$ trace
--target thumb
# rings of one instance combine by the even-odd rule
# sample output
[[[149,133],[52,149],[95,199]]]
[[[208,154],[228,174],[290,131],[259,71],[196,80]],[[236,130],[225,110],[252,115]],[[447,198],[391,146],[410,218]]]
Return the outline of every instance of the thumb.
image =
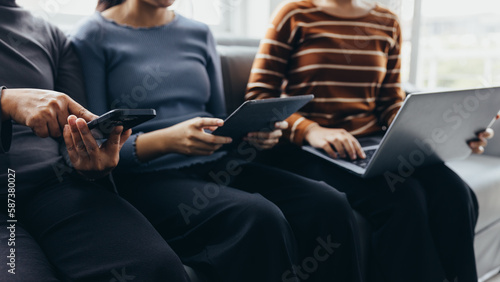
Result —
[[[88,122],[89,122],[98,117],[99,116],[95,115],[79,104],[72,99],[68,97],[68,110],[70,115],[72,114],[79,118],[81,118]]]

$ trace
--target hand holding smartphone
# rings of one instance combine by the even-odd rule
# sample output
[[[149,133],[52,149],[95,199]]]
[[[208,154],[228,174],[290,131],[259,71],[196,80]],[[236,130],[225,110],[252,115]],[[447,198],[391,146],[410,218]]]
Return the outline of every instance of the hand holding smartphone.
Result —
[[[115,126],[124,126],[124,131],[147,121],[155,117],[157,112],[153,109],[114,109],[100,116],[96,119],[89,122],[87,124],[93,135],[96,140],[103,139],[107,139]]]

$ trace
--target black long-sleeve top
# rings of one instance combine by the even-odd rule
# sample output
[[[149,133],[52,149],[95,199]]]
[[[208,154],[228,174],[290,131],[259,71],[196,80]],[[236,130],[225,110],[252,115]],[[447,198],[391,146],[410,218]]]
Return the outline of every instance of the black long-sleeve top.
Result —
[[[0,86],[11,88],[32,88],[54,90],[67,94],[80,103],[85,105],[85,98],[82,74],[78,59],[71,46],[70,42],[62,31],[41,19],[33,17],[29,12],[16,5],[14,0],[0,0]],[[32,130],[25,126],[12,123],[12,133],[9,132],[10,121],[4,121],[0,129],[0,135],[3,144],[0,148],[0,195],[7,194],[7,175],[8,169],[16,170],[16,183],[17,193],[28,193],[42,186],[48,181],[53,181],[69,171],[64,165],[62,154],[63,142],[52,138],[40,138],[33,134]],[[12,144],[8,150],[10,139]]]

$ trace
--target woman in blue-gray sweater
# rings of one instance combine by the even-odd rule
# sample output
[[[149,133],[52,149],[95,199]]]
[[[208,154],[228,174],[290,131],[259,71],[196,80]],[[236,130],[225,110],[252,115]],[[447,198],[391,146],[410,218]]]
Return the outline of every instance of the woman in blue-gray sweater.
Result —
[[[114,108],[155,108],[158,114],[155,119],[135,128],[134,134],[124,145],[120,155],[121,159],[115,177],[122,195],[146,216],[185,263],[199,269],[215,281],[354,281],[363,281],[358,254],[358,235],[352,211],[344,195],[321,182],[306,179],[284,171],[252,162],[258,150],[270,148],[276,144],[287,123],[276,123],[276,130],[270,133],[252,133],[232,152],[217,149],[233,141],[229,138],[210,135],[203,130],[222,126],[225,113],[220,65],[213,38],[207,26],[184,17],[167,9],[174,1],[170,0],[143,0],[111,1],[100,0],[97,12],[79,27],[72,39],[83,64],[89,108],[98,115]]]

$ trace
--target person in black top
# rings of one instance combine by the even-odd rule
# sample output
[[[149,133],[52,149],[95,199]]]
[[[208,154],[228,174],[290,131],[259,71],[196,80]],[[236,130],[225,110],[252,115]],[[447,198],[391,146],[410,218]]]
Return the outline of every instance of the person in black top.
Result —
[[[42,20],[35,18],[28,12],[17,5],[14,0],[0,0],[0,138],[0,221],[0,275],[2,281],[120,281],[132,279],[136,281],[190,281],[179,259],[164,240],[138,211],[117,195],[106,176],[117,165],[121,146],[130,135],[130,131],[123,132],[123,127],[117,127],[106,143],[99,147],[89,132],[86,122],[96,117],[84,108],[85,102],[82,76],[78,60],[68,40],[61,31]],[[8,210],[8,198],[15,200],[15,209]],[[8,182],[15,180],[15,189],[8,190]],[[7,222],[14,219],[18,222]]]

